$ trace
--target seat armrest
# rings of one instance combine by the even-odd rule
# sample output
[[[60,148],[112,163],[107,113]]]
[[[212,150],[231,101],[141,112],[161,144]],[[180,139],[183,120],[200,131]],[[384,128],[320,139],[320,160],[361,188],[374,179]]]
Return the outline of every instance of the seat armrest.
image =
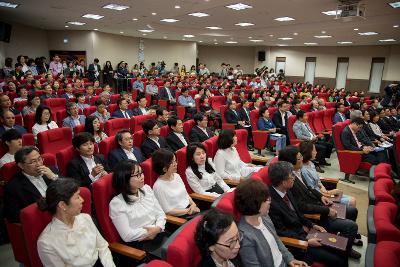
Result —
[[[110,250],[119,254],[138,260],[142,260],[146,255],[146,253],[145,251],[134,248],[120,243],[115,242],[110,244],[109,245]]]
[[[363,151],[351,150],[338,150],[337,152],[345,153],[356,154],[360,154],[360,155],[364,154]]]
[[[371,243],[368,243],[368,244],[365,256],[365,267],[374,267],[374,259],[375,249],[376,245]]]
[[[316,220],[320,220],[321,215],[319,214],[304,214],[304,217],[309,219]]]
[[[306,250],[308,246],[308,242],[306,241],[301,240],[287,237],[279,237],[283,244],[286,246],[294,247],[299,248],[305,250]]]
[[[375,205],[375,201],[376,197],[375,199],[374,188],[374,182],[370,182],[368,188],[368,193],[369,205]]]
[[[340,181],[339,180],[338,178],[322,177],[320,178],[321,182],[329,183],[333,183],[336,184]]]
[[[172,224],[179,225],[179,226],[182,225],[187,222],[187,220],[182,218],[170,215],[166,215],[166,220],[167,222]]]
[[[212,203],[217,198],[212,196],[206,195],[195,193],[191,193],[190,196],[193,199],[195,199],[203,201]]]
[[[240,181],[240,180],[224,179],[224,181],[227,185],[235,187],[239,185]]]
[[[374,207],[375,206],[371,205],[368,207],[367,214],[367,224],[368,238],[368,242],[371,243],[375,244],[376,242],[376,229],[374,221]]]
[[[256,162],[267,163],[270,159],[271,158],[266,158],[268,157],[258,155],[250,154],[251,158],[252,161]]]

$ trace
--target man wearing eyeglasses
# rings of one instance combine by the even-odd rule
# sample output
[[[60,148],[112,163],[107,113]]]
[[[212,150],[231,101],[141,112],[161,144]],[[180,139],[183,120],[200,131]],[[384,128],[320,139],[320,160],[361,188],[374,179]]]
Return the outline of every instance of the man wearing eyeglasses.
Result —
[[[32,146],[24,147],[17,151],[15,155],[15,161],[21,171],[17,173],[5,188],[4,205],[5,216],[9,222],[20,222],[19,215],[21,210],[26,207],[35,202],[46,194],[47,186],[54,180],[58,178],[56,169],[52,167],[48,167],[43,164],[43,160],[37,148]]]

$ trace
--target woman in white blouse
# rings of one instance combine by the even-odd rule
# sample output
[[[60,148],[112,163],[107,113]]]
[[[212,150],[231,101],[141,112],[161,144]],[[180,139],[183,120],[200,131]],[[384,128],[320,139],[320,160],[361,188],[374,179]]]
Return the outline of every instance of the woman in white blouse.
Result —
[[[166,220],[166,216],[156,198],[150,186],[144,184],[144,177],[142,169],[137,162],[130,160],[120,161],[116,166],[113,176],[113,186],[117,194],[111,201],[109,205],[109,214],[112,221],[123,241],[136,248],[143,249],[148,253],[148,257],[161,258],[161,246],[166,240],[168,235],[164,232]]]
[[[241,180],[247,177],[253,173],[261,169],[262,167],[258,167],[247,164],[242,161],[235,147],[237,143],[237,137],[235,131],[230,129],[226,129],[220,132],[218,139],[218,150],[214,158],[214,163],[216,167],[216,171],[218,175],[224,179]]]
[[[85,132],[88,132],[92,134],[94,138],[96,143],[98,144],[103,140],[107,138],[108,138],[107,134],[102,131],[101,128],[100,120],[96,117],[91,115],[91,116],[86,117],[85,122]]]
[[[80,194],[79,186],[74,179],[57,179],[50,184],[46,191],[46,198],[39,199],[38,203],[39,209],[48,211],[53,215],[53,219],[46,227],[41,234],[37,242],[38,254],[44,266],[55,266],[60,267],[64,266],[83,267],[94,266],[115,267],[111,253],[108,247],[108,243],[101,235],[97,229],[90,216],[81,212],[83,200]]]
[[[46,131],[50,129],[58,128],[58,126],[55,122],[51,120],[51,111],[49,107],[45,106],[40,106],[36,109],[35,120],[36,122],[32,128],[32,132],[34,135],[35,139],[37,139],[37,135],[38,133]]]
[[[385,135],[378,124],[378,122],[380,118],[379,113],[375,112],[376,111],[371,111],[370,114],[370,120],[369,125],[372,130],[373,131],[375,135],[379,136],[384,139],[388,141],[391,139],[386,135]]]
[[[185,172],[187,180],[192,190],[197,193],[217,197],[231,189],[229,187],[217,173],[215,170],[216,168],[213,163],[211,159],[207,158],[206,150],[203,144],[195,142],[188,145],[187,150],[187,164],[188,166]]]
[[[181,216],[188,219],[192,217],[200,211],[195,202],[191,198],[187,192],[184,184],[181,178],[177,172],[177,164],[175,155],[171,151],[164,149],[160,149],[153,153],[152,158],[153,168],[156,173],[160,175],[155,183],[154,182],[153,189],[154,193],[163,210],[167,214],[175,216]]]
[[[21,147],[22,149],[22,137],[20,133],[16,130],[14,129],[10,129],[5,132],[4,133],[1,138],[4,144],[5,143],[6,144],[8,148],[8,152],[3,155],[0,160],[0,168],[5,164],[16,161],[15,160],[14,155]]]

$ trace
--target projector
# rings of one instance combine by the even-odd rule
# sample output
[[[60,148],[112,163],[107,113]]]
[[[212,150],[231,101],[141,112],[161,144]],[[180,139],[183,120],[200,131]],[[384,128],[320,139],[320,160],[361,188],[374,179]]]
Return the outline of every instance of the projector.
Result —
[[[341,19],[345,21],[351,21],[351,20],[360,18],[365,19],[366,9],[365,5],[361,3],[359,2],[361,1],[340,1],[340,2],[337,7],[336,18],[337,19]]]

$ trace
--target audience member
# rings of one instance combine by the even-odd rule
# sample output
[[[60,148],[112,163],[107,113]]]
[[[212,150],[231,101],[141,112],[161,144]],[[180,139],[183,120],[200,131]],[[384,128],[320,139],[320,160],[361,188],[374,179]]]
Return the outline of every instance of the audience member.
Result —
[[[277,129],[274,124],[270,118],[270,115],[267,107],[264,106],[260,108],[259,113],[259,118],[257,122],[257,126],[258,130],[265,131],[269,133],[267,142],[266,146],[270,148],[270,140],[275,140],[276,142],[276,152],[278,152],[285,147],[286,147],[286,136],[282,134],[277,134]]]
[[[0,139],[4,132],[10,129],[14,129],[18,131],[21,135],[25,134],[27,132],[25,128],[19,125],[16,125],[15,122],[15,115],[10,111],[4,110],[0,110],[0,124],[1,122],[0,129]]]
[[[87,118],[83,115],[79,115],[79,109],[76,103],[70,102],[66,104],[66,109],[69,116],[64,119],[63,122],[62,127],[65,127],[74,128],[78,125],[85,124],[85,119]]]
[[[162,107],[160,109],[159,107],[156,111],[157,118],[156,119],[157,124],[160,128],[167,125],[168,117],[169,119],[169,112],[165,109],[167,108]]]
[[[15,104],[16,102],[25,101],[28,99],[28,91],[25,86],[26,85],[22,85],[18,87],[17,92],[19,96],[20,97],[14,98],[13,103]]]
[[[15,160],[14,156],[17,151],[22,148],[22,136],[18,131],[14,129],[12,129],[5,131],[5,132],[2,136],[2,141],[7,147],[8,151],[1,157],[0,162],[0,168],[4,165],[11,162],[14,162]]]
[[[95,142],[95,143],[99,144],[100,142],[104,140],[108,137],[106,133],[104,133],[102,129],[101,124],[98,118],[93,116],[87,116],[85,120],[85,132],[92,134],[94,138]]]
[[[120,98],[117,100],[117,104],[119,108],[114,112],[113,112],[111,117],[116,118],[130,118],[134,115],[132,111],[128,109],[128,101],[122,98]]]
[[[23,116],[27,115],[31,113],[36,113],[36,110],[38,106],[39,106],[41,102],[40,97],[34,94],[29,94],[27,100],[27,105],[23,108],[22,113]]]
[[[160,89],[160,93],[159,95],[161,100],[167,100],[169,105],[173,107],[174,111],[176,108],[176,100],[175,91],[171,90],[170,85],[171,85],[170,81],[165,81],[164,86],[164,87]]]
[[[136,99],[137,103],[138,103],[138,107],[133,110],[132,115],[133,116],[145,115],[148,114],[147,101],[146,97],[143,95],[141,94],[140,93]]]
[[[35,123],[32,128],[32,132],[34,135],[36,141],[38,133],[46,131],[52,129],[58,128],[58,125],[52,119],[52,115],[51,110],[49,107],[45,106],[39,106],[36,111],[35,118]]]
[[[288,113],[289,105],[287,102],[283,101],[278,103],[278,111],[273,114],[272,116],[272,120],[279,133],[284,134],[286,137],[286,145],[290,144],[289,136],[288,134],[287,127],[289,114]]]
[[[170,148],[175,152],[180,149],[187,146],[189,142],[187,138],[183,132],[183,124],[182,120],[177,117],[174,116],[169,118],[167,122],[171,132],[170,132],[166,138],[166,140]]]
[[[100,100],[97,100],[95,101],[96,111],[90,115],[96,117],[97,117],[101,123],[105,123],[106,121],[110,119],[110,114],[107,110],[104,101]]]
[[[345,108],[344,104],[340,103],[337,103],[336,108],[336,112],[333,118],[333,124],[335,124],[339,122],[342,122],[346,120],[346,117],[344,113],[345,112]]]
[[[57,98],[57,96],[53,94],[53,90],[50,84],[46,85],[45,85],[43,90],[44,94],[41,95],[40,98],[42,101],[46,99],[53,98]]]
[[[181,94],[178,98],[178,102],[180,105],[185,107],[185,116],[187,116],[187,114],[191,114],[192,119],[194,115],[197,112],[195,100],[188,94],[188,89],[186,88],[182,88],[181,90]]]
[[[207,128],[208,122],[208,118],[204,113],[200,112],[195,114],[193,119],[194,119],[196,125],[191,129],[189,138],[191,143],[192,142],[203,142],[208,139],[214,136],[214,132],[208,127]]]
[[[0,94],[0,112],[3,111],[9,111],[16,115],[20,114],[20,112],[12,106],[12,103],[8,95],[2,94]]]
[[[142,127],[145,134],[146,134],[146,138],[143,142],[141,146],[141,150],[145,158],[150,158],[153,152],[161,148],[163,148],[170,149],[166,141],[163,137],[160,136],[160,128],[157,124],[156,120],[152,119],[145,121],[142,123]]]

